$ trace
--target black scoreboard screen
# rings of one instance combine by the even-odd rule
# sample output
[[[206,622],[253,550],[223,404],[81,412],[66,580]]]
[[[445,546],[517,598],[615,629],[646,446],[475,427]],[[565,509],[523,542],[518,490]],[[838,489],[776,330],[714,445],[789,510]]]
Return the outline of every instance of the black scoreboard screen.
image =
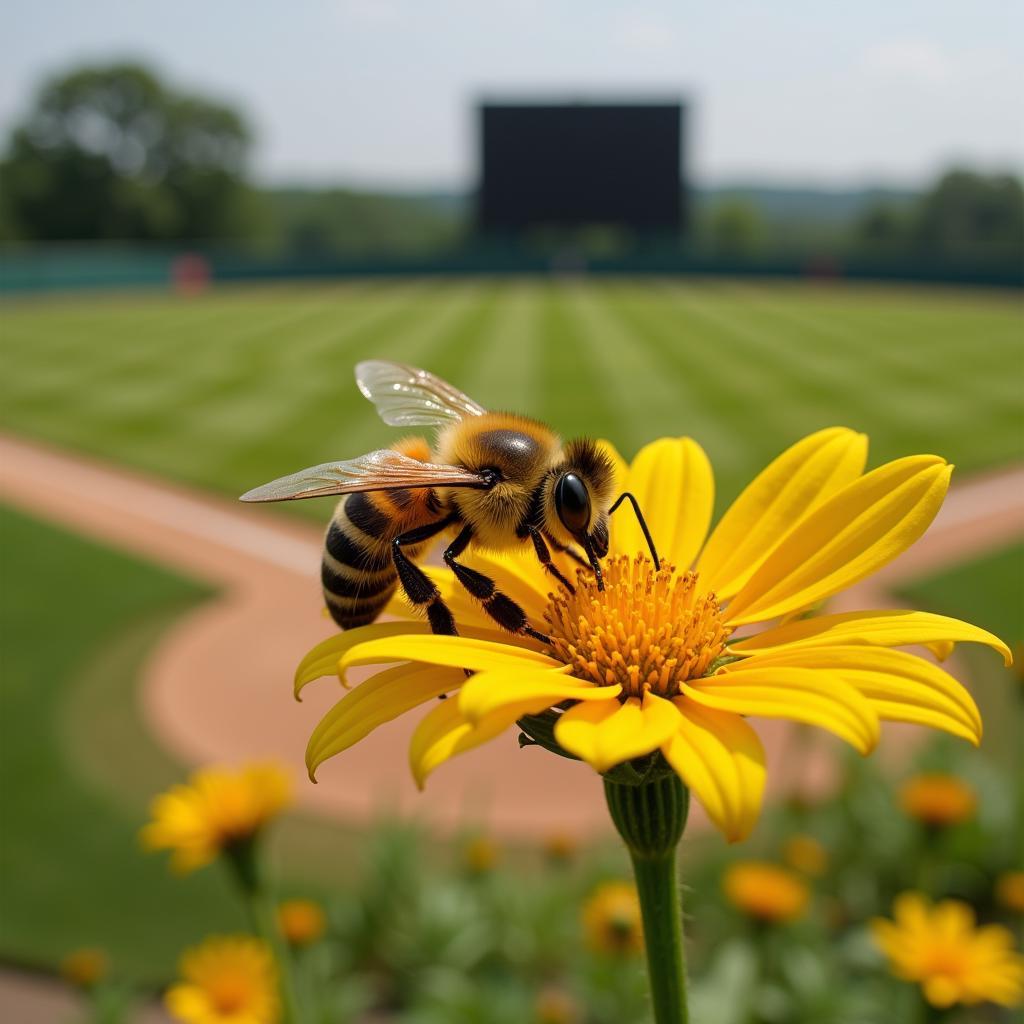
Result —
[[[481,175],[478,197],[478,225],[483,232],[513,232],[540,225],[571,226],[614,224],[643,232],[678,231],[683,221],[682,139],[684,109],[680,103],[618,104],[484,104],[480,107]]]

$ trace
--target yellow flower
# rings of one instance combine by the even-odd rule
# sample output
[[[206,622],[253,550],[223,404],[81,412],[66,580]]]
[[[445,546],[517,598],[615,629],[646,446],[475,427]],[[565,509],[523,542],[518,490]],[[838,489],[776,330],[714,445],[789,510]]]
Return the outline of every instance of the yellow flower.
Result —
[[[275,968],[271,952],[262,941],[246,936],[211,936],[200,945],[184,952],[180,964],[181,981],[165,994],[165,1004],[172,1017],[186,1024],[275,1024],[280,1019]]]
[[[64,979],[77,987],[88,990],[94,987],[107,976],[109,969],[109,958],[102,949],[91,947],[83,947],[68,954],[60,964],[60,973]]]
[[[963,823],[973,817],[977,806],[977,798],[974,789],[961,780],[953,776],[935,773],[914,776],[903,785],[900,791],[900,803],[905,813],[923,824],[933,827],[946,827]]]
[[[789,866],[811,877],[820,877],[825,873],[828,867],[828,853],[822,844],[812,836],[801,834],[790,837],[786,842],[783,849],[783,858]]]
[[[321,906],[313,901],[301,899],[296,899],[283,902],[277,907],[277,917],[279,930],[288,943],[294,946],[304,946],[312,944],[322,937],[326,928],[326,916]]]
[[[428,570],[459,624],[461,637],[433,636],[424,622],[377,623],[334,636],[309,652],[296,670],[296,694],[312,680],[360,665],[388,666],[342,698],[313,731],[305,758],[312,778],[318,766],[390,720],[421,704],[432,703],[410,742],[411,769],[419,785],[444,761],[490,740],[528,715],[548,714],[559,746],[600,772],[659,751],[731,842],[748,836],[759,814],[765,780],[764,750],[747,716],[784,718],[829,729],[866,755],[878,741],[880,718],[925,724],[978,744],[982,725],[975,703],[963,687],[940,667],[895,647],[922,645],[946,652],[953,641],[986,642],[1010,658],[1006,644],[984,630],[949,617],[909,611],[863,611],[801,617],[807,611],[893,560],[922,535],[943,502],[952,467],[930,454],[899,459],[863,475],[867,439],[849,430],[833,427],[807,437],[779,456],[741,494],[708,537],[714,489],[711,467],[702,449],[691,439],[661,439],[643,448],[628,468],[611,446],[605,448],[618,465],[618,484],[638,497],[664,563],[656,572],[636,523],[622,512],[615,520],[602,591],[587,570],[578,571],[574,594],[556,586],[531,551],[474,552],[466,561],[500,581],[502,588],[550,638],[550,643],[500,632],[445,568]],[[405,602],[396,597],[388,611],[409,615]],[[557,554],[561,572],[572,576],[574,563]],[[758,624],[760,628],[738,640],[735,629]]]
[[[1010,871],[1002,874],[997,880],[995,893],[997,901],[1005,908],[1024,915],[1024,871]]]
[[[588,946],[595,952],[612,955],[638,954],[643,948],[642,921],[638,895],[634,884],[626,882],[614,881],[599,885],[585,903],[582,914],[583,923]]]
[[[500,856],[499,848],[494,842],[485,836],[478,836],[469,840],[464,846],[462,852],[463,864],[471,874],[486,874],[496,866]]]
[[[792,872],[770,863],[754,861],[736,862],[726,869],[722,881],[723,892],[730,903],[747,915],[761,921],[771,923],[782,923],[797,919],[802,916],[808,904],[810,893],[805,883]]]
[[[944,900],[933,907],[923,895],[911,892],[900,895],[894,903],[894,921],[876,919],[871,922],[872,935],[889,960],[891,971],[899,978],[920,984],[926,999],[935,1007],[944,1008],[959,1003],[971,1005],[989,1001],[1006,1006],[1017,1006],[1024,998],[1024,958],[1013,951],[1013,934],[997,924],[976,928],[974,911],[968,904],[955,900]]]
[[[140,832],[144,847],[153,850],[167,848],[173,850],[172,867],[181,872],[187,872],[208,864],[222,851],[250,839],[288,804],[290,799],[290,778],[282,768],[274,764],[251,764],[237,771],[208,768],[195,772],[186,785],[177,785],[155,798],[151,806],[152,821]]]

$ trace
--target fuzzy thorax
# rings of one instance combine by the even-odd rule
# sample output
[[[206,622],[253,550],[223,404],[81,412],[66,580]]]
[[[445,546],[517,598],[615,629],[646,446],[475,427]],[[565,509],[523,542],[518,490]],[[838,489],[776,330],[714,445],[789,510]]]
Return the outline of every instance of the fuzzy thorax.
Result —
[[[646,689],[666,698],[679,694],[682,682],[703,676],[723,650],[730,631],[721,621],[718,600],[713,592],[700,592],[698,574],[689,572],[677,576],[666,563],[658,572],[646,555],[616,556],[604,562],[604,591],[599,591],[594,577],[582,570],[578,573],[575,594],[561,592],[552,596],[545,614],[554,655],[573,668],[574,674],[600,685],[621,684],[624,696],[641,697]]]

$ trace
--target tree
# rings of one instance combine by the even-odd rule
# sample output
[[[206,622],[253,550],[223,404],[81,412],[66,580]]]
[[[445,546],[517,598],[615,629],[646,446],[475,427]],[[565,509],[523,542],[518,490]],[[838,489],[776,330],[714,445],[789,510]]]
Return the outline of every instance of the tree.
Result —
[[[1018,180],[1008,175],[985,175],[957,168],[946,173],[906,211],[882,204],[867,211],[855,227],[855,243],[864,254],[873,257],[885,256],[932,265],[943,264],[955,268],[1018,270],[1024,261],[1024,190]]]
[[[913,243],[919,252],[933,254],[939,258],[959,263],[1011,263],[1019,266],[1024,256],[1024,192],[1019,181],[1008,175],[984,175],[958,169],[947,172],[924,197],[918,210],[912,230]]]
[[[738,198],[728,198],[717,203],[710,214],[708,230],[713,248],[720,254],[732,257],[748,257],[757,253],[765,241],[765,226],[758,210],[751,202]]]
[[[83,68],[44,83],[26,119],[13,130],[0,173],[0,190],[6,207],[3,219],[15,237],[27,239],[193,239],[237,236],[246,232],[250,193],[244,179],[250,134],[241,116],[229,107],[168,88],[141,65],[123,64]]]

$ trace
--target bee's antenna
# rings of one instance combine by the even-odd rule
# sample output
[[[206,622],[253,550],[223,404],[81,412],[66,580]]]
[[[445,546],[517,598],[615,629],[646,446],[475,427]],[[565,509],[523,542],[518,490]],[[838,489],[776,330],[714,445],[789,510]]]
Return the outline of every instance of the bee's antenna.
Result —
[[[628,499],[632,506],[648,546],[657,572],[661,567],[659,557],[656,551],[653,539],[645,521],[637,500],[631,492],[623,492],[609,510],[609,517],[620,506],[624,499]]]

